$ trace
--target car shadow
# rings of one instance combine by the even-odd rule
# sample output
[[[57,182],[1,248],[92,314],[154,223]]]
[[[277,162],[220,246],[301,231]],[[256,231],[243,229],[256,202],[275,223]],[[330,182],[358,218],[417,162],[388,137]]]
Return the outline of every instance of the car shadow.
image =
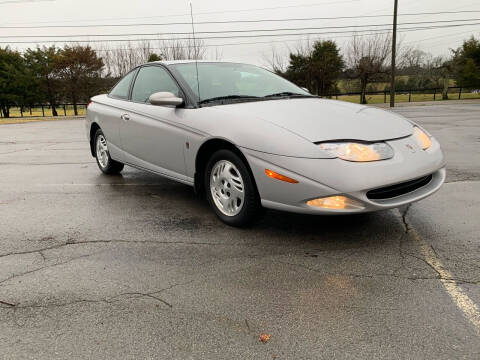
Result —
[[[124,176],[120,175],[112,178],[112,183],[119,184],[129,184],[133,186],[121,186],[111,185],[110,191],[120,194],[128,194],[138,201],[142,201],[142,207],[147,208],[151,215],[147,222],[155,227],[151,230],[158,231],[186,231],[194,234],[200,231],[213,237],[228,234],[229,239],[236,239],[244,241],[255,239],[263,240],[267,242],[284,240],[289,242],[302,244],[309,243],[323,243],[340,242],[344,245],[351,244],[367,246],[378,244],[383,242],[394,234],[400,234],[403,230],[401,220],[396,212],[390,210],[372,213],[348,215],[314,215],[298,214],[265,209],[260,219],[247,228],[236,228],[223,224],[214,214],[205,198],[196,194],[192,187],[178,183],[168,179],[138,171],[130,171]]]

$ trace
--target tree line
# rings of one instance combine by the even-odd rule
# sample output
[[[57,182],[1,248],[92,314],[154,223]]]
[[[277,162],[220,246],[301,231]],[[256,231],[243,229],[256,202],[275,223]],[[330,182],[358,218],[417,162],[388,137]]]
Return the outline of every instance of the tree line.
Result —
[[[23,54],[9,48],[0,48],[0,110],[4,117],[9,117],[10,107],[15,106],[30,106],[41,103],[48,103],[52,108],[53,115],[57,116],[57,107],[59,103],[69,102],[73,104],[75,114],[78,114],[77,104],[86,101],[101,89],[105,89],[112,83],[108,77],[103,76],[102,71],[104,65],[103,61],[92,48],[79,46],[67,46],[59,48],[53,46],[26,50]]]
[[[76,105],[88,102],[89,98],[99,93],[106,92],[118,79],[135,66],[146,62],[160,60],[201,59],[207,57],[206,45],[201,41],[185,40],[158,40],[158,42],[128,43],[119,48],[102,47],[94,49],[89,46],[74,45],[39,47],[21,52],[8,48],[0,48],[0,110],[5,118],[10,116],[10,108],[14,106],[25,107],[47,103],[52,109],[52,114],[56,117],[58,104],[72,103],[75,115],[79,113]],[[389,90],[387,86],[390,70],[391,37],[387,35],[353,36],[342,52],[336,42],[331,40],[321,40],[301,43],[285,57],[273,50],[267,60],[271,68],[280,75],[320,96],[329,96],[340,91],[339,86],[346,92],[359,92],[361,103],[367,103],[366,92]],[[444,88],[443,97],[448,98],[447,89],[452,78],[459,87],[480,89],[480,41],[473,37],[465,41],[459,48],[452,50],[449,57],[435,57],[419,49],[400,46],[397,70],[398,74],[396,84],[398,90],[412,90],[430,88]],[[218,60],[222,55],[216,50],[212,57]]]
[[[300,86],[308,89],[311,93],[323,96],[328,96],[340,92],[339,85],[341,81],[343,91],[360,93],[360,103],[367,103],[366,92],[371,91],[386,91],[390,88],[388,84],[390,75],[391,36],[387,34],[366,37],[354,36],[345,48],[343,54],[336,42],[329,40],[321,40],[300,44],[297,48],[290,52],[287,59],[273,49],[266,61],[275,72]],[[449,98],[447,92],[450,80],[454,80],[457,86],[474,89],[480,89],[480,41],[473,37],[465,41],[459,48],[451,50],[451,57],[434,56],[416,48],[400,46],[397,62],[397,75],[395,83],[396,90],[418,90],[430,88],[442,88],[443,99]]]
[[[114,85],[119,78],[135,67],[146,62],[162,60],[201,59],[206,56],[206,47],[201,40],[159,40],[158,42],[128,43],[119,48],[110,48],[106,46],[94,49],[90,46],[68,45],[60,48],[55,46],[30,48],[22,53],[8,47],[0,48],[0,107],[3,117],[10,118],[10,107],[31,107],[37,104],[48,104],[51,108],[53,116],[58,116],[57,108],[59,104],[72,103],[75,115],[78,115],[78,103],[87,103],[92,96],[106,92]],[[218,58],[222,55],[216,50],[214,57]]]

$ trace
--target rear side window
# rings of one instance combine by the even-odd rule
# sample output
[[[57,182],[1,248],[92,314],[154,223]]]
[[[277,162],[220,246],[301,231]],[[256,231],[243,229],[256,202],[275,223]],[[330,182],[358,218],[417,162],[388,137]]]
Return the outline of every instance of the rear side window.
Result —
[[[179,97],[179,89],[177,85],[165,69],[157,66],[149,66],[141,68],[136,78],[132,93],[132,101],[144,103],[148,102],[150,95],[151,95],[157,92],[170,92]]]
[[[121,99],[128,99],[129,93],[130,85],[132,81],[135,71],[131,71],[131,72],[124,76],[110,92],[110,96]]]

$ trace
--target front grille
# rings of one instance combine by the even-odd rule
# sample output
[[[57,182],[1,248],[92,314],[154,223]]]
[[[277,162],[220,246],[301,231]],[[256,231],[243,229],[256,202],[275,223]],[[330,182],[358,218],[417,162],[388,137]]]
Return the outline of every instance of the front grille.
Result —
[[[393,185],[372,190],[367,192],[367,197],[374,200],[394,198],[395,197],[409,193],[422,187],[428,184],[432,179],[432,174],[424,177],[417,179]]]

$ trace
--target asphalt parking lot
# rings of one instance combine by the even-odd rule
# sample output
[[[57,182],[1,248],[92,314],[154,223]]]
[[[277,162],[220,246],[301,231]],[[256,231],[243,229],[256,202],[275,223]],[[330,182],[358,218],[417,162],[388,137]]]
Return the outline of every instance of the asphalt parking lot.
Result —
[[[408,208],[365,215],[340,217],[317,217],[268,211],[262,221],[250,230],[232,229],[217,221],[205,202],[195,196],[192,188],[127,167],[121,176],[107,177],[99,172],[86,143],[83,121],[71,120],[0,126],[0,358],[9,359],[275,359],[479,359],[480,351],[480,104],[449,105],[406,107],[395,110],[424,126],[440,140],[448,161],[447,183],[437,194]],[[261,332],[272,335],[266,344],[259,341]]]

